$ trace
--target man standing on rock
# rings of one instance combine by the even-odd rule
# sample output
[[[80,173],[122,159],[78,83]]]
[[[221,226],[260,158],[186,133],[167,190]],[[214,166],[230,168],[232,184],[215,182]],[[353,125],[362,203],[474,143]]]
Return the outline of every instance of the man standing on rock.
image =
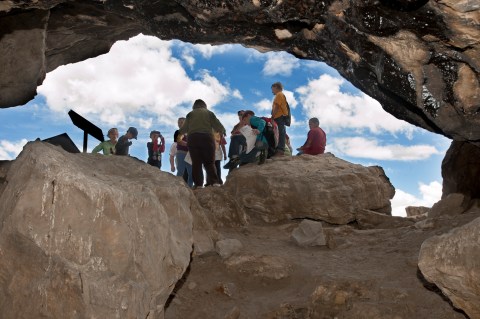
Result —
[[[278,129],[278,143],[275,154],[272,157],[283,156],[284,152],[286,140],[286,119],[288,115],[288,110],[286,97],[283,93],[283,85],[279,82],[275,82],[271,87],[272,92],[275,96],[272,107],[272,119],[277,123]]]
[[[215,142],[213,132],[220,132],[224,137],[225,133],[225,129],[213,112],[209,111],[206,104],[203,100],[199,99],[194,102],[192,111],[186,115],[186,119],[183,125],[180,129],[180,134],[188,134],[188,148],[192,162],[192,172],[195,188],[203,186],[203,180],[202,163],[205,168],[207,176],[207,185],[220,186],[220,181],[217,174],[215,166]]]
[[[134,127],[129,127],[126,134],[120,137],[118,141],[115,146],[115,154],[118,155],[129,155],[129,146],[132,145],[132,142],[128,140],[135,138],[133,139],[137,139],[138,133],[137,129]]]
[[[314,155],[323,154],[325,150],[326,142],[326,134],[319,126],[319,122],[318,118],[310,118],[309,123],[310,131],[308,132],[307,139],[303,146],[297,149],[300,153],[297,155],[305,154]]]

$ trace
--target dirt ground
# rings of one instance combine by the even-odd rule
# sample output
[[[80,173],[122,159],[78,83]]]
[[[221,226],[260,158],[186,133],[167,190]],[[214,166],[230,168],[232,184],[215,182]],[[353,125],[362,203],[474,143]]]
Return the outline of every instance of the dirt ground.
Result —
[[[426,282],[417,268],[418,255],[422,242],[429,237],[447,232],[454,227],[460,226],[480,216],[478,212],[431,220],[423,227],[414,226],[392,229],[358,230],[355,225],[338,226],[324,225],[324,230],[327,240],[327,246],[299,247],[289,237],[300,221],[296,220],[285,224],[256,224],[241,228],[218,229],[219,233],[225,238],[238,239],[244,246],[239,252],[225,260],[214,252],[206,256],[193,257],[189,270],[178,284],[166,307],[165,318],[339,318],[371,319],[375,318],[408,319],[412,318],[453,319],[467,318],[463,312],[455,310],[450,303],[435,286]]]

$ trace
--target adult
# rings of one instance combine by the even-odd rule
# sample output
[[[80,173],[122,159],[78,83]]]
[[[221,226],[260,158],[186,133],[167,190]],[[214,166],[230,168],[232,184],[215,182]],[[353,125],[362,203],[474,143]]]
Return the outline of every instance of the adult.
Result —
[[[107,137],[109,137],[109,140],[103,141],[92,150],[92,153],[97,153],[101,151],[102,151],[104,155],[111,155],[115,154],[115,145],[116,145],[119,133],[117,128],[110,128],[107,134]]]
[[[185,122],[180,129],[180,134],[188,133],[188,147],[192,162],[192,174],[195,187],[203,187],[203,180],[202,165],[205,167],[207,184],[205,185],[220,186],[220,182],[215,167],[215,143],[213,133],[218,132],[225,136],[225,129],[213,112],[209,111],[206,104],[203,100],[199,99],[193,103],[192,111],[187,114]]]
[[[241,110],[237,112],[239,118],[239,122],[232,128],[228,154],[229,162],[223,166],[225,169],[229,169],[232,164],[239,156],[246,147],[246,141],[245,136],[241,133],[240,129],[246,125],[242,120],[245,111]]]
[[[165,142],[164,138],[159,131],[153,130],[155,131],[151,131],[150,136],[151,140],[152,141],[147,143],[148,156],[147,163],[160,169],[161,168],[161,164],[162,154],[164,152],[165,148]],[[159,140],[160,138],[160,142],[159,144]]]
[[[221,171],[221,163],[222,159],[225,160],[227,159],[227,154],[225,145],[227,144],[227,143],[224,137],[220,132],[216,132],[214,135],[216,149],[215,150],[215,166],[217,174],[219,181],[220,184],[223,185],[223,183]]]
[[[285,96],[283,93],[283,85],[279,82],[275,82],[271,87],[272,93],[275,97],[272,106],[272,119],[276,122],[278,129],[278,142],[274,156],[283,156],[285,148],[286,140],[286,119],[288,115],[287,101]]]
[[[192,167],[189,163],[184,160],[189,150],[187,143],[187,134],[180,134],[180,129],[184,124],[186,119],[183,116],[177,119],[177,124],[179,128],[175,133],[177,134],[176,143],[177,143],[176,150],[176,159],[175,159],[177,167],[177,176],[182,176],[187,184],[191,187],[193,186]]]
[[[255,162],[257,158],[257,155],[260,155],[259,160],[259,164],[263,164],[265,162],[267,155],[268,143],[264,133],[263,134],[266,125],[266,121],[259,117],[255,116],[254,112],[250,110],[246,110],[243,116],[243,121],[246,125],[250,125],[252,128],[252,133],[256,136],[255,145],[249,153],[245,152],[240,155],[240,165]]]
[[[121,136],[115,146],[115,155],[120,155],[124,156],[129,155],[129,148],[132,144],[131,139],[137,139],[138,133],[137,129],[134,127],[129,127],[125,135]]]
[[[326,142],[326,133],[319,126],[319,119],[314,117],[310,119],[308,124],[310,129],[307,136],[307,139],[303,146],[297,149],[300,153],[298,154],[307,154],[314,155],[323,154],[325,150]]]
[[[175,131],[173,139],[174,142],[172,144],[170,148],[169,155],[169,160],[172,174],[174,171],[175,173],[175,157],[177,149],[177,142],[176,142],[178,135],[178,131],[179,130]],[[188,180],[188,177],[187,178]]]

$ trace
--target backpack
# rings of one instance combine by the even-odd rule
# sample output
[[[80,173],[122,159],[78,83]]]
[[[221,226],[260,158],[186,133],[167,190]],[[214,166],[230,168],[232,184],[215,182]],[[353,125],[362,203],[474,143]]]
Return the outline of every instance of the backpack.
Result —
[[[287,110],[288,114],[285,117],[285,125],[289,127],[290,127],[291,123],[291,112],[288,102],[286,102]]]
[[[267,158],[269,158],[275,154],[276,148],[278,144],[278,127],[275,121],[272,121],[271,118],[266,117],[262,117],[260,118],[266,122],[266,123],[265,127],[262,133],[265,137],[267,141],[268,145],[268,151]]]

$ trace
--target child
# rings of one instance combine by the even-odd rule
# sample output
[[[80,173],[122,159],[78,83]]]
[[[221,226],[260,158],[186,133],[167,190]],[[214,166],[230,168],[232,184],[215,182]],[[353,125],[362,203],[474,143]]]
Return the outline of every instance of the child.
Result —
[[[154,131],[150,132],[150,137],[152,141],[147,143],[148,157],[147,163],[160,169],[161,167],[161,161],[162,153],[164,152],[165,148],[165,142],[164,138],[159,131]],[[160,145],[158,139],[160,138],[161,142],[160,143]]]
[[[129,146],[132,145],[132,142],[128,140],[135,138],[133,139],[137,139],[138,133],[137,129],[134,127],[129,127],[126,134],[119,138],[118,142],[115,146],[115,154],[117,155],[121,155],[126,156],[124,155],[129,155]]]
[[[107,136],[109,137],[109,140],[102,142],[98,145],[92,150],[92,153],[97,153],[101,151],[103,151],[104,156],[105,155],[111,155],[115,154],[115,146],[117,142],[118,134],[119,136],[117,128],[111,128],[108,132]]]

